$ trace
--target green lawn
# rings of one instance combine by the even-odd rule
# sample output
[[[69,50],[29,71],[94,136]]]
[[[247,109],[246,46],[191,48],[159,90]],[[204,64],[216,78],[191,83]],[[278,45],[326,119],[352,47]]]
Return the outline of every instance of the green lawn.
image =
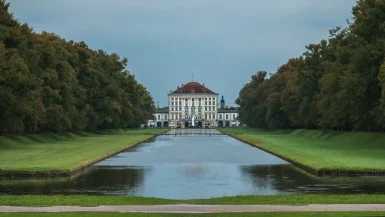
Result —
[[[287,213],[279,212],[274,213],[218,213],[196,214],[183,214],[161,213],[0,213],[0,217],[6,217],[10,216],[15,217],[52,217],[50,216],[59,217],[376,217],[385,216],[385,212],[285,212]]]
[[[69,196],[59,195],[52,196],[40,195],[7,196],[0,196],[0,205],[25,206],[43,206],[66,205],[86,206],[109,205],[150,205],[173,204],[213,204],[246,205],[250,205],[254,204],[263,205],[297,205],[320,204],[385,204],[385,195],[370,195],[366,194],[348,195],[312,195],[290,195],[254,196],[243,196],[227,197],[207,199],[175,200],[156,198],[135,197],[129,196],[102,196],[80,195],[73,195]]]
[[[0,170],[3,174],[12,173],[56,173],[67,173],[90,164],[96,161],[132,146],[163,132],[167,131],[167,129],[148,129],[144,130],[111,131],[98,133],[67,133],[62,135],[50,134],[38,134],[10,137],[0,137]]]
[[[372,173],[385,172],[385,133],[338,132],[323,131],[317,130],[264,130],[245,128],[223,128],[219,130],[241,140],[254,145],[296,163],[306,167],[314,172],[322,173],[325,172]]]

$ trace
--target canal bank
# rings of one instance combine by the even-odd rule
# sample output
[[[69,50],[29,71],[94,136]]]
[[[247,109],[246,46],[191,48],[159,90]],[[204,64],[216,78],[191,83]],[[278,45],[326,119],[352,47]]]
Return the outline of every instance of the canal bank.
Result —
[[[181,204],[204,205],[299,205],[322,204],[385,204],[385,194],[367,194],[345,195],[324,195],[305,194],[301,195],[258,195],[226,197],[203,199],[198,199],[178,200],[146,197],[124,196],[105,196],[83,195],[16,195],[0,196],[0,206],[27,206],[31,207],[48,206],[94,206],[117,205],[172,205]]]
[[[307,194],[385,194],[385,177],[340,177],[336,178],[312,176],[286,161],[273,155],[226,135],[214,131],[212,136],[206,135],[198,135],[199,128],[190,132],[175,134],[165,134],[108,158],[93,165],[84,172],[70,178],[26,179],[22,178],[14,179],[0,179],[0,194],[11,195],[49,195],[53,194],[72,195],[110,195],[163,198],[176,200],[213,198],[246,195],[284,195]]]
[[[365,133],[343,132],[337,132],[314,130],[262,130],[246,128],[221,128],[219,131],[241,141],[286,160],[291,163],[311,173],[321,176],[325,175],[329,176],[350,175],[385,175],[385,149],[382,144],[385,144],[385,133]]]
[[[134,147],[168,131],[168,129],[151,129],[147,130],[132,130],[104,131],[96,133],[88,133],[84,132],[78,133],[66,133],[62,135],[52,134],[32,134],[34,135],[0,137],[0,176],[5,177],[57,177],[70,176],[80,172],[98,162]]]

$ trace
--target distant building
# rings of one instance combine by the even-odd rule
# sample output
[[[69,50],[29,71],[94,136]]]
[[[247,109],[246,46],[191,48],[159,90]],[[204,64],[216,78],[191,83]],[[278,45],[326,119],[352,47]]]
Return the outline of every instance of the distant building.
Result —
[[[149,120],[147,124],[150,127],[165,127],[178,128],[197,127],[208,128],[225,127],[238,126],[241,124],[238,120],[238,110],[234,108],[229,109],[225,107],[225,101],[223,95],[220,104],[220,109],[218,109],[218,93],[214,92],[198,82],[190,82],[181,86],[177,86],[176,90],[172,91],[168,94],[168,107],[160,109],[156,109],[153,120]]]
[[[148,120],[148,121],[147,125],[150,127],[169,127],[169,110],[166,106],[166,108],[156,109],[153,120]]]
[[[220,102],[220,106],[221,104],[220,109],[224,109],[225,107],[225,103],[224,96],[222,96],[222,98]]]
[[[221,127],[232,127],[236,126],[237,128],[240,124],[240,122],[238,119],[239,113],[238,115],[238,110],[220,109],[218,111],[218,126]]]

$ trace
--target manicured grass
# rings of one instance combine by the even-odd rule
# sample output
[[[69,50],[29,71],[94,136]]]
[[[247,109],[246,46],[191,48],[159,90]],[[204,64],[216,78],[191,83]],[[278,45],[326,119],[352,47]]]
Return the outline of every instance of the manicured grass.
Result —
[[[25,206],[42,206],[65,205],[86,206],[109,205],[150,205],[173,204],[204,204],[217,205],[221,204],[238,205],[250,205],[254,204],[263,205],[297,205],[320,204],[385,204],[385,195],[368,195],[358,194],[356,195],[284,195],[262,196],[245,196],[227,197],[208,199],[178,200],[174,200],[155,198],[134,197],[128,196],[99,196],[77,195],[66,196],[60,195],[51,196],[39,195],[9,196],[0,196],[0,205]]]
[[[293,162],[319,174],[324,173],[385,173],[385,133],[338,132],[315,130],[265,130],[245,128],[223,128],[219,130],[243,141],[275,154]]]
[[[158,134],[163,133],[169,129],[145,129],[147,130],[105,131],[98,133],[67,133],[62,135],[50,134],[38,134],[10,137],[0,137],[0,172],[3,174],[18,174],[41,173],[45,174],[52,173],[68,173],[93,163],[103,158],[130,147],[152,137]]]
[[[376,217],[385,216],[385,212],[285,212],[287,213],[279,212],[271,213],[218,213],[196,214],[189,214],[155,213],[0,213],[0,217],[6,217],[10,216],[15,217],[52,217],[50,216],[59,217],[129,217],[192,217]]]

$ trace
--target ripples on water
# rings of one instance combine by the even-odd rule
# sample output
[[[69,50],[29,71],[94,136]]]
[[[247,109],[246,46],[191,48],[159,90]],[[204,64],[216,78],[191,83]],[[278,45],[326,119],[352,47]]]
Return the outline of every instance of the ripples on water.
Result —
[[[303,193],[385,193],[385,177],[363,178],[316,178],[305,173],[281,159],[225,135],[205,136],[175,136],[166,135],[157,137],[152,141],[141,145],[132,150],[117,155],[101,162],[92,167],[84,173],[71,178],[30,180],[12,180],[4,179],[0,180],[0,194],[88,194],[121,195],[129,195],[181,199],[221,197],[222,196],[249,195],[294,194]]]

